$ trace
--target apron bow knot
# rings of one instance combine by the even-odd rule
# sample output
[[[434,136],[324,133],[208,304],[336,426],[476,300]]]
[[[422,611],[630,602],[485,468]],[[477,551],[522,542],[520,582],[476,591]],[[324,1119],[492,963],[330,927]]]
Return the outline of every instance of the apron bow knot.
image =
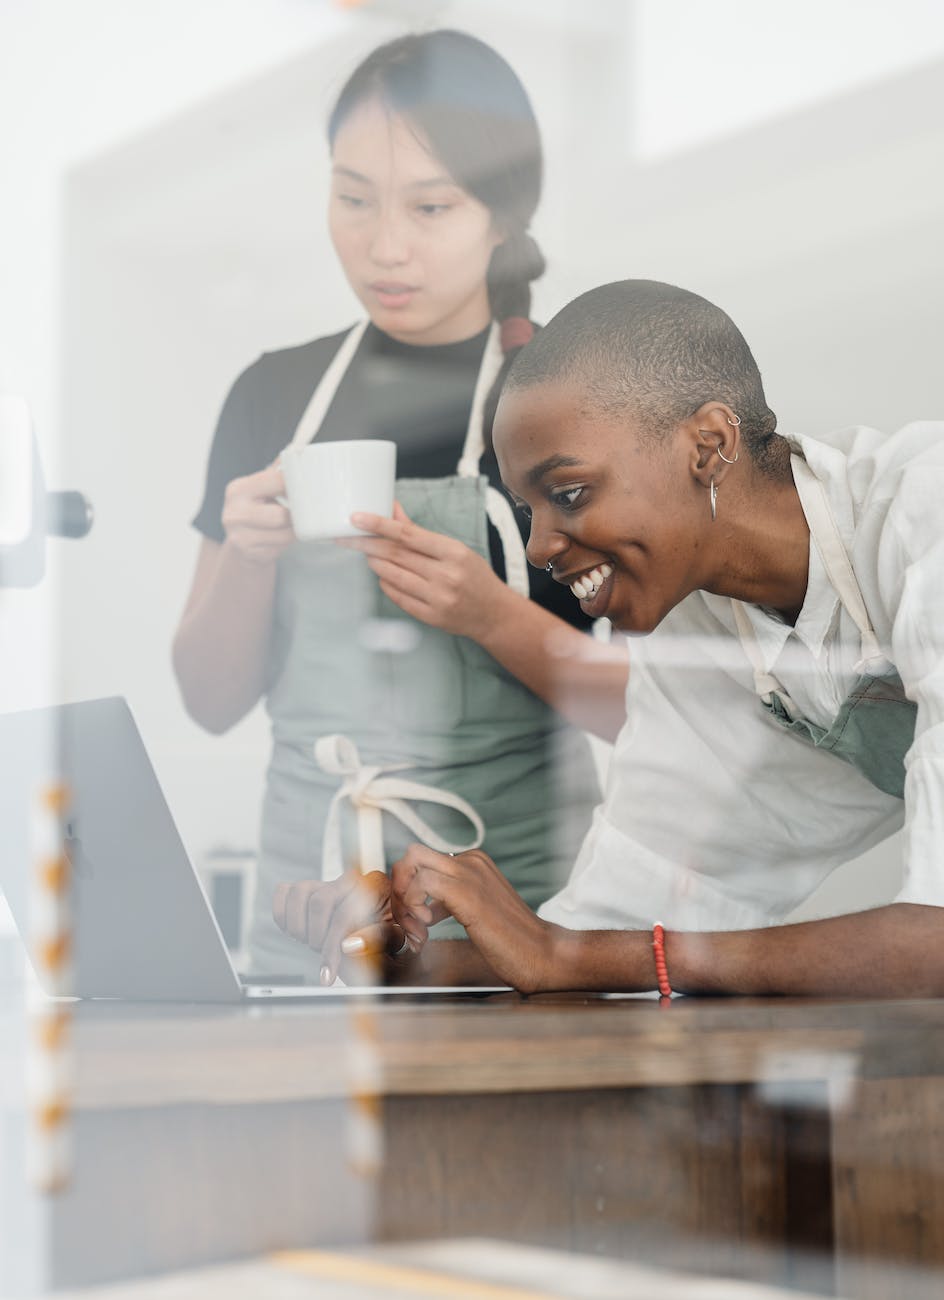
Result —
[[[384,773],[401,771],[411,766],[407,763],[363,765],[355,742],[342,734],[318,738],[314,747],[314,758],[322,772],[343,778],[328,810],[323,840],[322,877],[326,881],[338,878],[344,869],[340,813],[341,801],[347,797],[356,811],[359,843],[359,867],[362,872],[386,871],[382,819],[383,812],[393,815],[420,840],[437,851],[452,854],[478,847],[484,839],[485,825],[473,806],[456,794],[399,777],[385,777]],[[473,841],[464,845],[446,841],[411,808],[410,802],[429,802],[453,809],[466,817],[476,831]]]
[[[388,765],[384,767],[378,765],[368,766],[362,765],[356,744],[349,737],[342,735],[330,735],[317,739],[314,749],[315,759],[323,773],[344,777],[340,793],[349,798],[353,806],[357,808],[372,806],[370,787],[382,771],[402,770],[409,765],[404,763]]]

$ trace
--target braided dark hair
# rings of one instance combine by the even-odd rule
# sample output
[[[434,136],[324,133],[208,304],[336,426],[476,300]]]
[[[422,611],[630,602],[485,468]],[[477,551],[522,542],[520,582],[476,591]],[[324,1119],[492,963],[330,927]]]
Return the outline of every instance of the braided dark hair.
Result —
[[[339,129],[353,111],[367,101],[378,100],[392,112],[407,118],[428,140],[433,152],[460,186],[490,210],[495,228],[505,239],[494,249],[487,271],[487,285],[491,314],[498,323],[513,321],[517,327],[502,332],[506,359],[485,404],[484,427],[486,445],[490,445],[492,420],[505,376],[529,331],[521,327],[530,318],[531,282],[544,273],[545,259],[528,229],[542,191],[543,161],[539,130],[528,95],[512,67],[490,46],[466,33],[445,29],[400,37],[375,49],[356,68],[340,92],[328,122],[328,139],[332,148]]]

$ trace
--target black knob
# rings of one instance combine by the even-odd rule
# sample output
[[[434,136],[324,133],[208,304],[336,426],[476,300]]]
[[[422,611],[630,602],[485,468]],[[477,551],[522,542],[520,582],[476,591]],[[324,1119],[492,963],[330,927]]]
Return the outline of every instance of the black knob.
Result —
[[[46,504],[47,508],[46,530],[48,535],[74,539],[84,537],[91,529],[94,517],[93,506],[81,492],[74,491],[47,492]]]

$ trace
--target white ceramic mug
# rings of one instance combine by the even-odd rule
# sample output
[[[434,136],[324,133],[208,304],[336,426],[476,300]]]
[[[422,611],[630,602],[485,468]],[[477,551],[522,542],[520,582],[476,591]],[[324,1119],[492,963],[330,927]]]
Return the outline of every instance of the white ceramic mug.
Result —
[[[393,441],[367,439],[346,441],[316,441],[301,447],[291,446],[282,452],[279,461],[286,483],[286,504],[290,510],[294,530],[299,540],[321,540],[364,535],[350,521],[350,515],[357,510],[392,518],[396,469],[396,445]]]

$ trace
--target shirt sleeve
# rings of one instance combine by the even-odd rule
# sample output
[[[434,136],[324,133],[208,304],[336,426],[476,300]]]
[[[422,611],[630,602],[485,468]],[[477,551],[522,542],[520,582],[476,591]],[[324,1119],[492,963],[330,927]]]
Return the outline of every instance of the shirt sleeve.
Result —
[[[263,469],[264,452],[255,444],[253,412],[259,377],[259,362],[255,362],[238,377],[227,396],[218,420],[210,451],[203,500],[192,522],[193,526],[208,539],[221,542],[225,537],[222,521],[222,510],[226,486],[234,479]]]
[[[944,906],[944,612],[944,525],[941,521],[940,502],[944,493],[944,438],[906,467],[898,481],[878,547],[878,583],[891,617],[891,653],[908,697],[917,704],[914,739],[905,760],[904,881],[896,901]]]

